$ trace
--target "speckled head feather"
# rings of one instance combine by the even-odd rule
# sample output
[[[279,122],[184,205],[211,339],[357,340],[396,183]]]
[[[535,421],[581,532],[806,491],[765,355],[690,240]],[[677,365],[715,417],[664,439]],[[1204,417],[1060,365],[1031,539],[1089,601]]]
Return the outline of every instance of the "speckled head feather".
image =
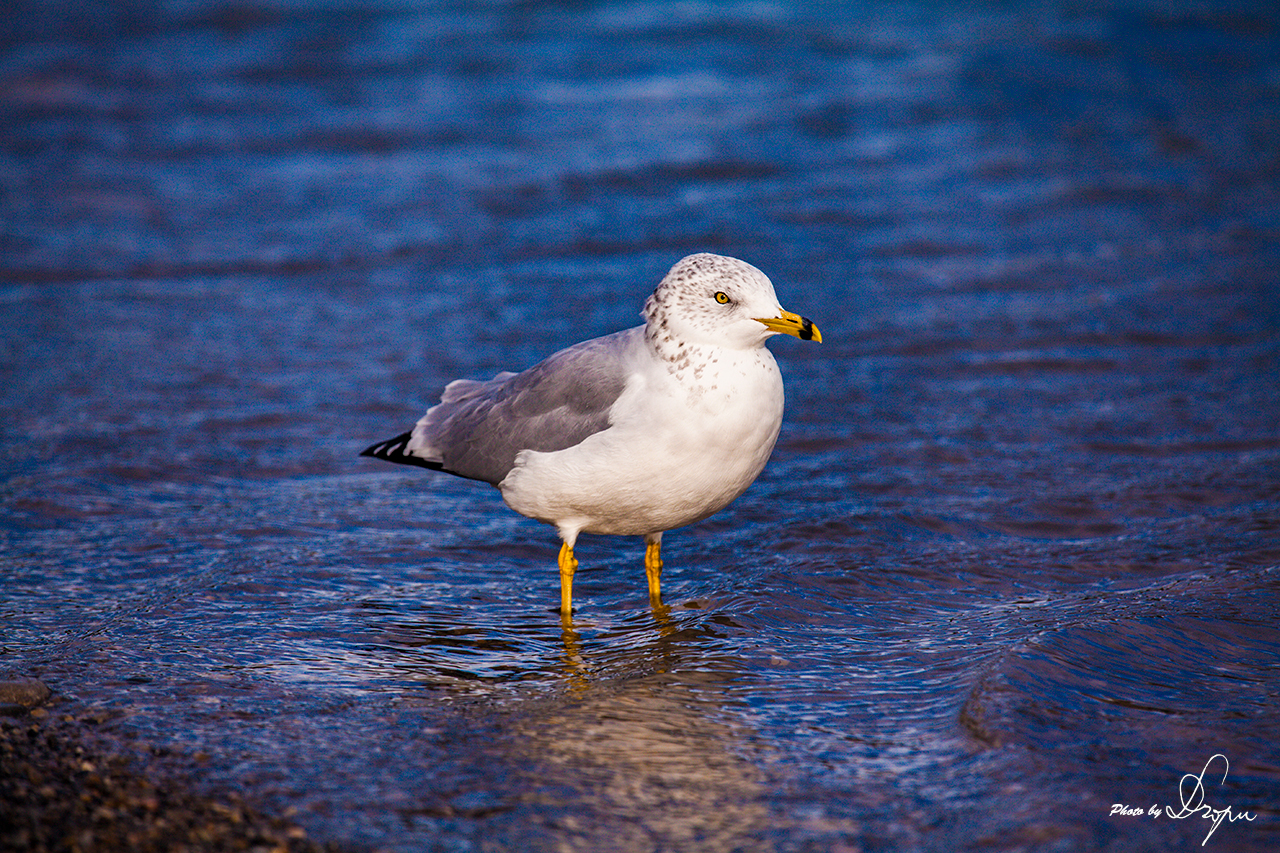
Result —
[[[738,348],[759,347],[771,333],[753,318],[776,316],[781,308],[769,278],[751,264],[731,257],[703,253],[687,256],[674,265],[647,300],[642,315],[646,322],[646,339],[655,350],[669,359],[680,345],[702,344]]]

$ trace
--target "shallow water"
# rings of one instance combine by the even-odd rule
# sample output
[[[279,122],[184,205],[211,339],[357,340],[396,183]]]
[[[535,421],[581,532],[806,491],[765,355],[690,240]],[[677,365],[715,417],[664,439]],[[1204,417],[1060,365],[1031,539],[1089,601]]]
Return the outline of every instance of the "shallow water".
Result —
[[[388,850],[1122,850],[1199,848],[1208,821],[1111,815],[1112,804],[1177,806],[1182,775],[1204,772],[1206,803],[1255,817],[1218,826],[1203,849],[1270,850],[1280,846],[1280,185],[1280,18],[1262,6],[882,4],[851,12],[831,5],[189,4],[97,10],[43,3],[8,19],[0,36],[0,350],[2,426],[0,672],[38,676],[122,738],[169,748],[215,790],[244,787],[323,838]],[[664,540],[666,614],[649,610],[638,540],[583,537],[573,630],[559,626],[554,531],[510,513],[488,486],[357,458],[359,449],[411,425],[449,379],[521,368],[565,344],[632,325],[646,294],[675,259],[697,249],[742,256],[772,276],[783,303],[821,325],[823,345],[773,342],[789,388],[786,421],[770,467],[732,508]]]

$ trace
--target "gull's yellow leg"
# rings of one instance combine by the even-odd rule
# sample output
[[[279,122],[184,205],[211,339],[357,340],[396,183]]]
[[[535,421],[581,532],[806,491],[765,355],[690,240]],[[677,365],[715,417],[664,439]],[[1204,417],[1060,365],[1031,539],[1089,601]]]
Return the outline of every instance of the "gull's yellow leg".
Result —
[[[653,537],[646,536],[645,567],[648,581],[649,595],[651,604],[655,606],[661,606],[660,578],[662,567],[662,562],[660,554],[661,546],[661,534]]]
[[[562,544],[558,560],[559,566],[561,586],[561,615],[563,620],[570,618],[572,611],[572,590],[573,576],[577,566],[577,561],[574,556],[572,547],[567,542]]]

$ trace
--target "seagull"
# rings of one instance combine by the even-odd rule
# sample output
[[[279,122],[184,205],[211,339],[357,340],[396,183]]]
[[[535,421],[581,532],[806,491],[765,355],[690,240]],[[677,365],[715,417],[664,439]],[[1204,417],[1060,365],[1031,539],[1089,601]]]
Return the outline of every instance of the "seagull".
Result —
[[[821,343],[820,330],[808,319],[782,309],[769,278],[754,266],[735,258],[703,253],[685,257],[672,267],[643,306],[644,324],[567,347],[521,373],[501,372],[489,380],[456,379],[411,430],[366,448],[361,455],[401,464],[415,465],[492,484],[515,512],[554,526],[562,541],[559,557],[562,621],[571,618],[575,543],[580,533],[643,536],[646,544],[645,563],[651,605],[660,609],[661,542],[664,532],[708,518],[735,500],[761,474],[779,434],[784,404],[783,378],[765,340],[779,333]]]

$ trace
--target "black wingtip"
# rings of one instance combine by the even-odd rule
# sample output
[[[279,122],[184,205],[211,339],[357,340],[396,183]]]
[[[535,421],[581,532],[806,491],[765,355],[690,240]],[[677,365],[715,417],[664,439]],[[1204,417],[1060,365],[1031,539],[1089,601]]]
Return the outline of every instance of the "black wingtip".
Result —
[[[379,442],[363,450],[359,455],[394,461],[405,454],[412,432],[405,432],[393,438]]]
[[[412,435],[412,430],[390,439],[375,444],[361,451],[360,456],[370,457],[394,463],[414,465],[434,470],[444,470],[440,462],[415,456],[408,453],[408,445]]]

